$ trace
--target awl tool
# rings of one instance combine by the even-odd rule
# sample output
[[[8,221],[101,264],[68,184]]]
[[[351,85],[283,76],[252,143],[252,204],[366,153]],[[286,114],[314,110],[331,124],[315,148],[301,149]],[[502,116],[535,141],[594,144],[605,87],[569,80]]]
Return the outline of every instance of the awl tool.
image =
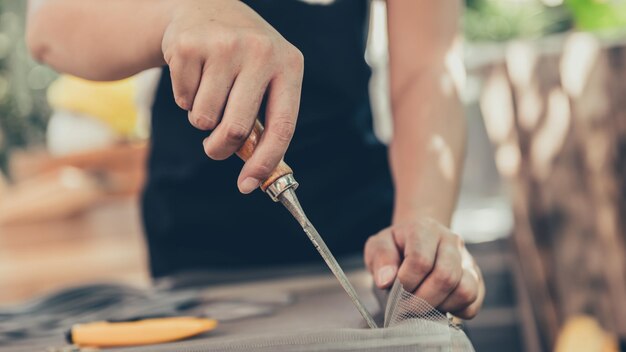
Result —
[[[298,185],[293,175],[293,170],[282,160],[277,167],[267,179],[263,181],[260,187],[264,192],[268,194],[273,201],[282,203],[299,223],[311,241],[354,304],[370,328],[378,328],[371,315],[359,297],[351,283],[325,243],[320,235],[306,216],[300,204],[295,192]],[[236,154],[245,161],[249,159],[255,150],[263,132],[263,127],[257,119],[253,130],[244,144]]]

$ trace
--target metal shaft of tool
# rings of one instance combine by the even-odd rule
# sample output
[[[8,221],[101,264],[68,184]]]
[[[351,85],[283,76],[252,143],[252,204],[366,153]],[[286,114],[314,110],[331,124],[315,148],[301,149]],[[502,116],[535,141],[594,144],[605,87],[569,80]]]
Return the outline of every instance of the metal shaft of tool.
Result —
[[[378,327],[371,315],[360,299],[353,286],[317,231],[313,226],[306,216],[296,196],[294,189],[291,188],[286,190],[277,197],[280,201],[297,220],[313,244],[354,304],[371,329]]]

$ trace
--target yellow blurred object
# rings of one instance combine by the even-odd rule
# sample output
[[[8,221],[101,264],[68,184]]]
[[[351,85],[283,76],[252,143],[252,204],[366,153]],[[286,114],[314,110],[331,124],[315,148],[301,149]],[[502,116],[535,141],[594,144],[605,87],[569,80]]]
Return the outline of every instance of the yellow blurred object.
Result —
[[[578,316],[569,319],[561,330],[556,345],[555,352],[619,352],[617,338],[611,334],[604,331],[597,321],[593,318],[588,316]]]
[[[94,82],[67,75],[63,75],[50,85],[48,92],[48,100],[51,107],[55,110],[63,110],[91,117],[100,120],[124,137],[134,137],[137,128],[138,112],[135,102],[137,91],[136,79],[132,77],[123,80],[111,82]]]

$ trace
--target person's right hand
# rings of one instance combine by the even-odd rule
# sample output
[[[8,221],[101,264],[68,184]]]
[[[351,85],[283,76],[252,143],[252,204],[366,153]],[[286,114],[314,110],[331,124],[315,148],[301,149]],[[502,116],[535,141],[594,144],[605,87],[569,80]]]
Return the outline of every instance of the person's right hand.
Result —
[[[224,160],[237,151],[249,135],[254,125],[262,100],[266,97],[266,129],[255,152],[243,167],[238,180],[238,187],[242,193],[250,193],[266,179],[283,158],[294,132],[299,106],[304,63],[301,52],[280,35],[274,28],[244,3],[231,0],[183,0],[178,2],[163,36],[162,47],[164,58],[170,69],[174,94],[177,105],[186,110],[191,124],[200,130],[214,130],[203,142],[205,152],[211,159]]]

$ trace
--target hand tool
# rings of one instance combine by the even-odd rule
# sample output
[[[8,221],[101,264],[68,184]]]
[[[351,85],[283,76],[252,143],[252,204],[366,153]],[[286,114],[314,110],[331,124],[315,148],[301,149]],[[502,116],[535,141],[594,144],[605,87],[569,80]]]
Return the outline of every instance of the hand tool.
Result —
[[[283,160],[264,182],[262,182],[260,187],[264,192],[268,194],[273,201],[282,203],[298,222],[315,247],[350,298],[370,328],[377,328],[377,325],[361,300],[342,269],[319,234],[305,214],[296,195],[295,190],[299,185],[296,181],[293,175],[293,171]],[[240,158],[246,161],[251,157],[259,142],[264,129],[261,123],[257,120],[252,132],[237,153]]]
[[[165,317],[161,318],[142,319],[129,321],[103,321],[74,325],[67,334],[68,342],[81,347],[94,347],[99,348],[133,346],[156,344],[175,341],[195,336],[214,329],[217,325],[217,320],[195,317]]]

